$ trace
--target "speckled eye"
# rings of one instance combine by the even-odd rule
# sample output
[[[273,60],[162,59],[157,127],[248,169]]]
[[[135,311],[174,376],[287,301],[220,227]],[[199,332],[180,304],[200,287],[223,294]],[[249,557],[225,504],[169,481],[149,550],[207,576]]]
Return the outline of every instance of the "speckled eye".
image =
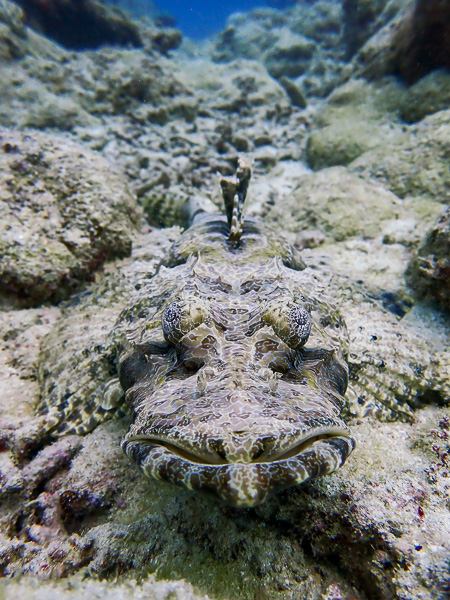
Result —
[[[162,326],[165,337],[167,341],[177,344],[181,338],[203,322],[209,313],[207,305],[199,299],[194,296],[187,297],[170,303],[165,309],[162,315]]]
[[[289,321],[293,340],[299,340],[294,342],[295,346],[302,346],[305,344],[309,337],[311,329],[311,319],[310,315],[305,308],[299,305],[295,305],[291,310],[289,316]]]
[[[283,298],[272,301],[267,305],[262,314],[264,321],[273,328],[274,332],[291,348],[295,348],[303,346],[307,342],[311,329],[311,317],[307,310],[301,305],[290,302]]]

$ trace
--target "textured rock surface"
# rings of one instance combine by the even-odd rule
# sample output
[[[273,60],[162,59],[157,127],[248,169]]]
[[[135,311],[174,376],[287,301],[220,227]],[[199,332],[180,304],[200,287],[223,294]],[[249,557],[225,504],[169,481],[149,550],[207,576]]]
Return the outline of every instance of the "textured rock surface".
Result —
[[[271,74],[277,78],[287,76],[295,79],[303,93],[322,96],[326,95],[343,76],[343,66],[338,60],[344,56],[344,45],[341,38],[342,30],[342,11],[339,3],[319,1],[309,5],[298,3],[284,12],[266,8],[256,9],[245,15],[239,13],[230,17],[227,28],[221,34],[214,48],[213,59],[219,61],[229,61],[239,57],[260,59]]]
[[[394,1],[388,3],[378,19],[378,28],[354,57],[354,64],[357,73],[362,73],[370,78],[378,78],[383,75],[394,73],[398,74],[406,81],[411,84],[435,69],[443,67],[450,68],[450,53],[448,41],[450,22],[450,4],[445,0],[407,0],[398,2]]]
[[[102,45],[142,46],[142,42],[137,25],[123,13],[110,7],[102,5],[94,0],[85,0],[79,4],[65,0],[51,0],[44,5],[37,0],[18,0],[18,4],[23,7],[27,23],[39,32],[56,41],[67,48],[76,49],[96,48]]]
[[[405,274],[406,279],[414,294],[421,298],[427,298],[437,301],[441,306],[443,310],[450,311],[450,212],[448,208],[446,213],[440,218],[436,226],[428,232],[416,255],[409,264]]]
[[[195,89],[209,93],[205,99],[210,106],[231,112],[236,112],[253,109],[260,106],[270,107],[279,102],[287,102],[287,97],[282,87],[268,75],[267,71],[257,61],[241,60],[222,65],[215,65],[204,60],[200,60],[189,66],[185,72],[178,75],[187,85],[188,81]]]
[[[267,598],[297,597],[316,598],[336,590],[345,598],[408,598],[419,589],[423,598],[432,598],[445,589],[449,517],[445,502],[448,485],[444,450],[449,426],[448,409],[426,408],[416,413],[416,424],[382,424],[369,418],[352,423],[359,442],[353,458],[338,474],[283,494],[258,508],[243,511],[231,509],[214,500],[169,486],[146,481],[120,452],[119,443],[129,418],[103,424],[86,437],[68,436],[15,463],[7,452],[1,453],[2,499],[0,518],[3,532],[1,557],[4,575],[23,573],[42,579],[61,577],[87,567],[87,573],[110,580],[108,584],[72,582],[76,589],[94,590],[100,597],[131,592],[134,578],[158,569],[158,578],[176,580],[184,578],[208,596],[251,598],[263,591]],[[9,354],[1,381],[6,387],[13,376],[23,387],[9,394],[1,420],[11,433],[25,424],[34,400],[25,390],[35,389],[34,375],[18,357],[25,341],[33,346],[28,361],[45,367],[45,354],[36,355],[39,340],[49,329],[54,339],[59,329],[70,334],[71,343],[60,355],[63,364],[65,351],[95,361],[95,345],[101,344],[122,300],[167,250],[168,237],[156,232],[141,237],[132,257],[110,268],[79,302],[66,305],[58,322],[59,312],[32,311],[28,319],[17,313],[5,314],[1,332]],[[427,313],[427,328],[423,329],[423,313],[409,313],[409,325],[421,335],[445,342],[446,328],[438,316]],[[20,588],[31,597],[45,586],[24,581]],[[364,289],[358,286],[351,291],[346,315],[351,314],[351,305]],[[49,586],[68,598],[72,592],[63,582]],[[85,328],[87,314],[95,315],[95,332]],[[142,583],[147,593],[169,584]],[[188,593],[182,584],[172,583],[173,593]],[[111,578],[121,574],[127,579],[112,588]],[[6,585],[5,594],[18,593],[15,582]],[[376,310],[376,305],[368,303],[361,311]],[[320,269],[320,257],[308,259]],[[397,449],[394,454],[386,452],[386,447]]]
[[[450,110],[444,110],[427,117],[416,125],[412,126],[403,133],[397,136],[391,141],[367,152],[348,166],[351,171],[365,177],[371,178],[381,183],[401,198],[408,196],[423,196],[431,198],[438,202],[445,203],[449,201],[450,170],[448,168],[448,156],[450,145]]]
[[[178,223],[185,198],[200,194],[200,200],[218,202],[217,173],[233,174],[237,152],[249,152],[256,158],[246,213],[261,215],[303,247],[304,261],[327,282],[330,294],[345,296],[341,309],[351,326],[364,329],[367,343],[387,344],[380,321],[374,326],[382,306],[409,331],[409,339],[421,339],[448,352],[449,324],[437,309],[420,305],[402,277],[408,264],[425,265],[417,257],[428,259],[431,270],[414,269],[424,292],[437,283],[435,267],[444,263],[447,225],[434,226],[448,199],[448,112],[445,108],[445,74],[433,73],[409,89],[392,82],[341,81],[355,69],[375,78],[392,68],[389,33],[398,30],[408,3],[390,0],[375,21],[382,35],[369,38],[351,66],[345,62],[341,3],[324,1],[292,6],[286,11],[264,11],[233,17],[221,40],[227,63],[212,62],[207,46],[172,58],[161,58],[151,30],[140,29],[145,49],[70,53],[24,27],[20,10],[4,0],[0,9],[0,121],[5,127],[28,127],[28,132],[7,132],[20,150],[0,144],[3,181],[0,188],[12,230],[58,247],[75,264],[76,282],[88,277],[82,294],[63,287],[69,298],[61,305],[23,309],[6,296],[0,316],[0,571],[2,575],[0,594],[8,598],[172,598],[263,598],[319,600],[443,600],[449,593],[449,462],[450,412],[447,404],[422,406],[415,411],[415,423],[381,423],[371,416],[351,419],[358,445],[351,458],[338,474],[283,494],[254,510],[232,510],[211,499],[144,479],[118,448],[130,417],[114,418],[83,437],[73,435],[53,441],[37,436],[33,416],[43,385],[64,384],[84,398],[102,391],[99,380],[114,373],[113,356],[107,373],[97,359],[110,349],[106,340],[124,301],[154,269],[179,231],[150,231],[135,238],[132,257],[107,261],[91,283],[89,272],[99,239],[78,235],[79,222],[88,229],[93,210],[109,216],[117,246],[129,248],[137,197],[154,225]],[[350,164],[311,172],[306,163],[307,135],[346,119],[345,131],[370,126],[384,128],[377,147],[367,149]],[[283,26],[315,42],[316,49],[306,71],[294,83],[309,98],[306,111],[294,105],[284,90],[268,73],[261,57],[272,48]],[[38,290],[47,277],[59,282],[62,262],[31,261],[23,251],[17,257],[18,273],[36,278],[31,291]],[[85,207],[77,220],[63,223],[57,210],[60,190],[73,207]],[[35,128],[62,130],[64,135],[35,132]],[[317,102],[313,97],[334,91],[328,101]],[[335,152],[324,146],[324,166]],[[59,245],[67,231],[74,246]],[[47,367],[57,354],[59,366],[50,372]],[[437,293],[442,294],[448,279],[440,279]],[[78,362],[80,380],[70,367]]]
[[[1,150],[0,155],[0,200],[1,204],[0,249],[2,260],[0,271],[2,295],[9,294],[31,304],[38,304],[48,299],[61,299],[69,294],[84,281],[92,277],[105,260],[130,254],[132,236],[139,219],[135,200],[126,189],[120,177],[111,173],[111,165],[99,155],[65,138],[36,132],[25,134],[3,129],[0,133]]]
[[[394,67],[409,83],[414,82],[424,75],[435,69],[443,67],[450,68],[450,48],[448,41],[450,34],[450,3],[445,0],[418,0],[415,4],[410,35],[398,41],[404,46],[394,62]]]
[[[23,7],[25,21],[30,27],[68,49],[77,50],[95,49],[104,46],[141,47],[145,46],[163,54],[178,47],[182,38],[180,31],[163,26],[161,21],[154,13],[154,21],[150,21],[148,11],[142,11],[147,13],[147,20],[143,21],[133,20],[128,13],[108,4],[94,0],[85,0],[81,2],[74,2],[70,0],[50,0],[44,4],[38,0],[18,0],[17,4]]]
[[[47,600],[59,600],[60,598],[70,600],[83,600],[87,598],[103,598],[113,600],[164,600],[208,600],[208,596],[195,592],[192,586],[183,580],[177,581],[159,581],[151,575],[140,581],[129,579],[119,582],[111,582],[107,580],[84,579],[79,576],[69,577],[63,580],[42,584],[42,582],[33,578],[23,578],[20,584],[12,583],[4,585],[0,584],[0,589],[5,600],[41,600],[44,593]]]
[[[408,243],[417,242],[428,226],[442,209],[438,204],[425,200],[420,203],[412,200],[404,201],[378,184],[361,178],[342,167],[331,167],[303,177],[299,186],[285,198],[282,206],[274,206],[266,217],[274,222],[280,230],[295,232],[304,229],[318,229],[324,233],[329,240],[341,241],[355,237],[371,238],[390,236],[393,228],[397,231],[397,242],[403,229],[403,242]]]
[[[381,145],[386,137],[392,134],[392,126],[386,126],[384,135],[379,123],[361,118],[360,120],[350,117],[346,119],[340,119],[333,124],[322,128],[312,133],[308,140],[307,147],[307,155],[309,164],[315,169],[321,169],[325,167],[336,165],[346,165],[368,150]]]
[[[425,76],[416,83],[410,87],[401,104],[401,115],[404,120],[409,123],[413,123],[419,121],[428,115],[446,109],[450,106],[450,71],[447,69],[439,69]]]
[[[77,126],[99,126],[103,115],[115,115],[134,112],[140,105],[146,105],[150,121],[157,107],[164,110],[167,120],[192,114],[192,94],[174,78],[172,66],[161,56],[177,44],[170,32],[150,24],[140,24],[144,49],[132,51],[123,49],[105,48],[101,51],[72,54],[25,26],[25,19],[22,10],[14,4],[5,0],[0,9],[0,34],[4,42],[0,55],[2,76],[0,83],[0,123],[6,126],[44,128],[49,127],[68,131]],[[65,3],[70,8],[72,3]]]
[[[287,21],[286,17],[282,12],[267,8],[261,8],[251,12],[252,18],[239,13],[230,17],[227,28],[221,34],[215,46],[213,56],[215,60],[223,62],[232,60],[238,57],[250,59],[256,59],[260,57],[262,53],[269,49],[277,39],[277,30],[274,31],[273,27],[279,27],[285,25]]]
[[[304,36],[297,34],[286,28],[280,30],[279,37],[273,46],[267,52],[265,56],[265,63],[269,72],[273,77],[278,78],[285,76],[294,78],[302,74],[307,70],[312,57],[315,52],[316,46],[314,42]]]
[[[189,93],[180,86],[169,69],[164,71],[160,59],[156,59],[141,51],[105,49],[95,54],[82,53],[67,61],[68,55],[62,54],[62,62],[45,59],[25,58],[21,63],[4,67],[0,95],[2,102],[0,118],[4,125],[16,125],[20,127],[53,128],[69,130],[76,125],[101,125],[101,115],[112,115],[131,114],[145,102],[151,121],[151,110],[162,104],[167,114],[166,120],[179,116],[183,103],[190,105]]]
[[[25,15],[22,9],[16,4],[7,0],[3,0],[0,6],[0,64],[4,65],[22,58],[29,54],[36,56],[46,57],[55,60],[65,54],[61,48],[46,38],[27,28],[26,23]]]
[[[366,42],[354,56],[353,61],[355,72],[370,79],[377,79],[387,74],[395,72],[395,65],[398,58],[404,53],[409,42],[413,36],[414,0],[407,0],[389,3],[394,5],[394,13]]]
[[[23,11],[15,4],[8,2],[0,5],[0,61],[9,60],[23,56],[26,51],[26,38],[27,36],[25,27]]]
[[[395,112],[399,97],[403,95],[403,88],[394,82],[388,80],[380,85],[369,84],[362,80],[352,80],[346,84],[334,90],[330,97],[327,105],[314,116],[314,121],[319,127],[312,132],[307,143],[307,160],[314,169],[335,165],[347,165],[359,156],[369,150],[378,146],[382,147],[388,140],[396,137],[397,133],[401,130]]]

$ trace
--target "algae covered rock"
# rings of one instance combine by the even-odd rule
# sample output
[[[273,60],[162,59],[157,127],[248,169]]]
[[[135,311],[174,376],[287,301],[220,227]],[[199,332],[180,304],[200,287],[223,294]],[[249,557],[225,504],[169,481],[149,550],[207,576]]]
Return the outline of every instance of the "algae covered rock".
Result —
[[[305,94],[309,96],[326,97],[344,80],[348,77],[351,72],[351,68],[349,64],[322,53],[317,53],[312,59],[307,72],[299,77],[295,80],[296,84],[302,89]]]
[[[441,203],[449,202],[450,176],[449,162],[450,144],[450,110],[446,110],[427,117],[416,125],[411,127],[404,133],[399,134],[391,140],[365,153],[350,164],[348,169],[359,175],[379,182],[401,198],[408,196],[425,196]]]
[[[376,30],[376,19],[386,4],[388,0],[356,0],[344,0],[343,5],[345,38],[347,46],[348,55],[352,56]]]
[[[265,27],[257,21],[252,20],[242,24],[238,29],[233,25],[228,26],[220,35],[220,41],[215,48],[213,54],[214,60],[221,62],[225,62],[240,57],[248,59],[258,59],[261,55],[261,51],[267,51],[276,40],[276,34]]]
[[[4,291],[22,298],[26,304],[37,304],[49,299],[56,300],[66,296],[83,281],[92,277],[94,272],[108,259],[130,254],[133,231],[138,221],[136,201],[127,190],[119,174],[114,173],[110,164],[99,155],[65,138],[36,132],[24,133],[3,130],[0,135],[0,243],[1,261],[0,280]]]
[[[348,112],[351,107],[357,112],[364,112],[373,119],[378,120],[385,118],[394,119],[398,110],[399,101],[403,99],[405,92],[403,84],[393,77],[386,77],[376,82],[369,82],[360,78],[352,78],[344,84],[334,89],[327,99],[327,105],[318,113],[316,120],[319,125],[329,124],[335,120],[343,116],[342,113]]]
[[[256,107],[271,106],[280,101],[286,105],[289,101],[283,87],[276,82],[267,72],[265,68],[257,61],[241,59],[226,64],[216,64],[204,59],[198,59],[190,62],[186,69],[176,73],[177,79],[184,85],[189,84],[198,94],[202,95],[204,103],[214,108],[230,112],[247,112],[252,110]]]
[[[48,42],[56,49],[54,57],[43,55],[39,49],[37,56],[27,55],[19,62],[5,65],[1,70],[0,87],[0,123],[7,127],[25,128],[30,127],[44,129],[49,127],[66,131],[78,126],[98,126],[102,117],[125,114],[130,118],[141,119],[140,113],[145,109],[149,112],[148,121],[167,120],[181,118],[191,121],[196,117],[197,104],[191,92],[175,78],[173,65],[163,57],[140,50],[105,48],[98,51],[71,54]],[[34,34],[39,43],[45,38]]]
[[[265,7],[253,10],[249,13],[238,13],[231,15],[228,20],[226,29],[220,33],[213,49],[213,60],[220,62],[225,62],[234,60],[240,57],[248,59],[260,59],[262,54],[273,46],[278,36],[278,27],[285,25],[287,21],[287,17],[283,12]]]
[[[430,73],[409,88],[407,93],[402,100],[400,105],[402,118],[409,123],[414,123],[433,113],[446,109],[450,106],[450,71],[446,69],[439,69]]]
[[[384,138],[382,130],[377,122],[359,119],[349,116],[349,118],[341,120],[332,125],[327,126],[312,133],[307,141],[307,156],[308,162],[315,170],[335,165],[346,165],[370,149],[382,144]]]
[[[27,45],[27,34],[25,26],[25,20],[23,11],[14,3],[5,1],[0,4],[0,61],[7,61],[12,59],[16,59],[22,56],[26,53]]]
[[[302,176],[296,188],[285,197],[282,204],[272,206],[267,215],[268,220],[276,223],[277,229],[289,232],[318,232],[325,235],[327,241],[342,241],[359,237],[365,240],[380,237],[384,244],[401,244],[408,247],[417,245],[421,237],[442,210],[440,205],[431,200],[410,198],[402,200],[378,183],[360,177],[341,166],[335,166]]]
[[[271,75],[276,78],[285,76],[292,77],[296,77],[304,73],[307,69],[316,49],[316,44],[311,40],[299,34],[293,32],[287,28],[283,28],[276,42],[265,55],[264,60],[266,67]]]
[[[450,311],[450,212],[448,208],[438,222],[427,234],[415,257],[411,260],[405,273],[405,279],[415,295],[421,298],[426,298],[434,300],[446,311]]]
[[[320,230],[330,238],[339,241],[360,235],[370,238],[376,237],[382,230],[383,221],[391,220],[395,211],[400,209],[398,198],[378,185],[372,184],[348,172],[345,168],[336,166],[303,176],[299,185],[285,200],[282,207],[274,206],[268,214],[268,220],[276,222],[280,230],[298,231],[300,227],[306,230]]]
[[[328,0],[319,0],[310,4],[296,2],[289,11],[289,23],[292,30],[316,41],[323,44],[326,48],[334,48],[339,47],[341,42],[342,24],[343,17],[341,3]]]
[[[264,7],[253,10],[247,13],[237,13],[229,18],[227,27],[218,37],[212,52],[213,60],[221,62],[230,61],[240,57],[254,59],[260,61],[274,78],[279,79],[284,77],[295,78],[302,94],[325,96],[343,79],[343,68],[344,48],[341,37],[342,31],[342,11],[339,2],[319,1],[311,4],[292,3],[287,10],[282,11]]]
[[[378,87],[361,80],[353,80],[337,89],[330,95],[327,105],[315,115],[314,120],[318,128],[313,131],[308,140],[306,149],[308,162],[315,169],[336,165],[346,165],[367,151],[378,146],[383,146],[388,140],[395,138],[400,129],[395,116],[392,96],[402,90],[399,86],[389,82],[385,85]]]

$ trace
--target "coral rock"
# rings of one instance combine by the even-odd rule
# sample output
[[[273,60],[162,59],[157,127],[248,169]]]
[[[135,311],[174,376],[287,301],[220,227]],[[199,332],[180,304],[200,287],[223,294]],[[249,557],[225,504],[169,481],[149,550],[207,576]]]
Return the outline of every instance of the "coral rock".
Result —
[[[119,175],[112,173],[110,164],[99,155],[65,138],[36,132],[23,135],[5,129],[1,133],[0,162],[0,204],[1,208],[0,247],[2,258],[0,277],[4,292],[20,297],[27,304],[37,304],[49,299],[62,299],[85,280],[90,279],[103,262],[109,258],[128,255],[131,250],[131,240],[138,217],[135,201],[124,185]]]

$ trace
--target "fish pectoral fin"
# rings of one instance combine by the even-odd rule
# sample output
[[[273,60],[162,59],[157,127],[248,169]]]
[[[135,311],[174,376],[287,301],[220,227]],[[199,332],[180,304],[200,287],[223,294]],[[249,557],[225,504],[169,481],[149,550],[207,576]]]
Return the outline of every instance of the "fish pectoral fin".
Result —
[[[414,410],[429,402],[444,402],[450,393],[448,375],[450,363],[450,352],[433,351],[427,340],[421,338],[416,330],[410,330],[400,322],[387,324],[375,319],[370,326],[361,327],[350,332],[351,342],[349,360],[349,369],[350,379],[347,394],[349,413],[358,416],[371,414],[384,421],[400,420],[407,421],[414,421]]]

